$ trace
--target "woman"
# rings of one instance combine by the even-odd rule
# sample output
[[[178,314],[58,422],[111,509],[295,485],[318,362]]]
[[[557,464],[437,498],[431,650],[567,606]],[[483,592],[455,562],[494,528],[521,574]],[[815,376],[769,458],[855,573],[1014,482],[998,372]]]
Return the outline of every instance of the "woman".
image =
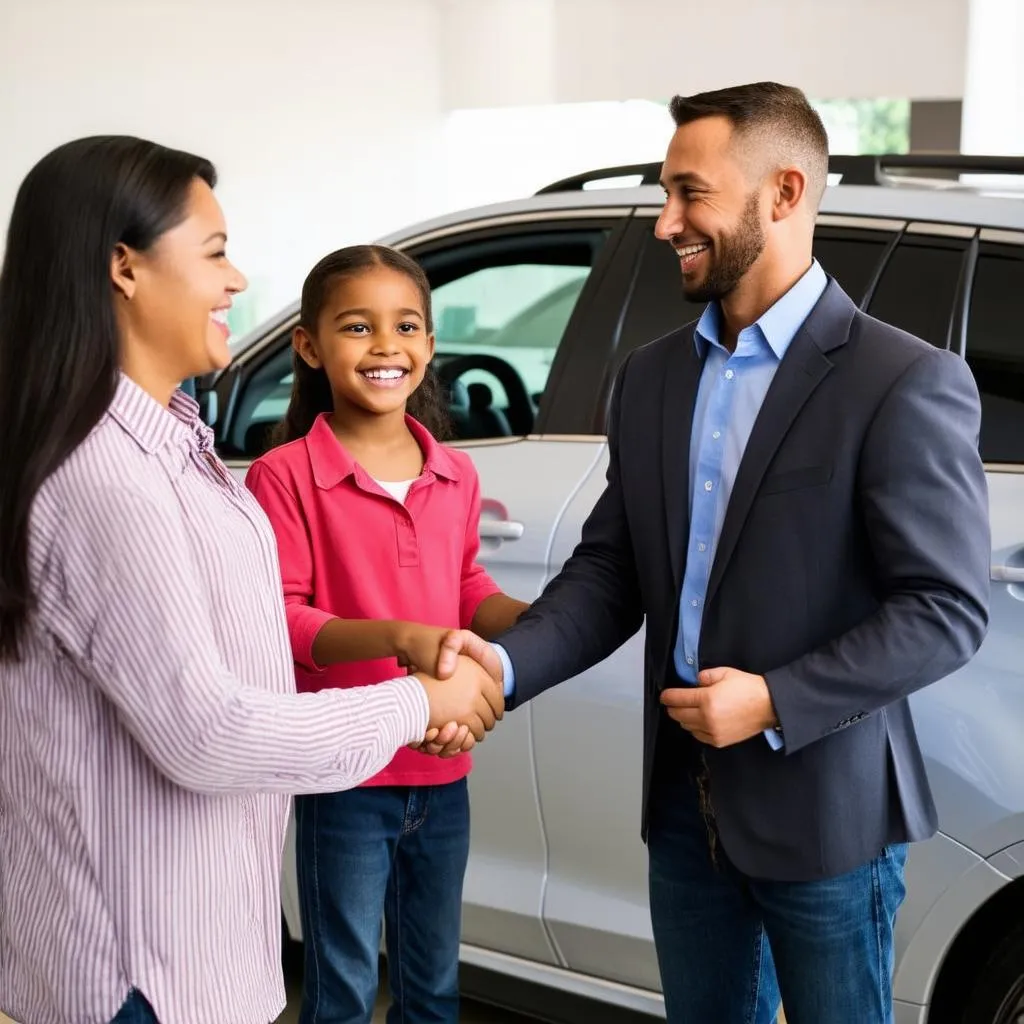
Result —
[[[22,1024],[106,1024],[110,1021],[173,1024],[267,1024],[283,1009],[278,886],[288,794],[352,788],[384,767],[403,744],[419,742],[441,723],[458,722],[479,739],[501,713],[501,691],[475,664],[465,661],[445,684],[420,674],[365,688],[296,695],[273,533],[259,507],[216,458],[194,403],[176,388],[179,382],[228,363],[226,312],[246,281],[225,257],[226,232],[209,162],[141,140],[102,136],[69,143],[48,154],[27,176],[14,203],[0,285],[0,435],[7,446],[0,471],[0,1005]]]

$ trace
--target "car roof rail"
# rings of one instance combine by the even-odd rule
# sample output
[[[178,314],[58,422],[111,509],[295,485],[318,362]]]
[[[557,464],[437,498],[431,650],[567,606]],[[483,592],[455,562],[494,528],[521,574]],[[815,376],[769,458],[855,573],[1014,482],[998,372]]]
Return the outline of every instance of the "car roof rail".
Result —
[[[659,162],[623,165],[598,169],[564,178],[540,189],[536,195],[583,190],[587,185],[609,179],[639,176],[641,180],[636,185],[651,185],[659,183],[662,164]]]
[[[841,184],[883,186],[900,177],[911,176],[913,171],[932,172],[924,176],[953,175],[962,173],[1000,175],[1024,175],[1024,156],[993,156],[934,152],[926,153],[870,155],[830,155],[828,173],[841,175]],[[596,169],[561,179],[538,190],[535,195],[580,191],[606,180],[639,177],[634,186],[659,184],[662,163],[651,162],[630,164]]]
[[[935,152],[923,153],[872,155],[832,155],[829,160],[829,174],[841,174],[841,184],[860,185],[885,185],[900,177],[912,176],[914,172],[931,172],[919,176],[956,175],[962,173],[988,175],[1024,175],[1024,156],[994,156]]]

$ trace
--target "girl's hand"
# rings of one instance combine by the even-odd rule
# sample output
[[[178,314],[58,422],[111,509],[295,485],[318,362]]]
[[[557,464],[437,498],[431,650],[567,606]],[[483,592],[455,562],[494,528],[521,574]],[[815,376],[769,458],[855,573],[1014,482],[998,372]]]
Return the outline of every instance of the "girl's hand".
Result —
[[[398,624],[395,641],[396,655],[399,665],[411,672],[420,671],[438,678],[439,659],[442,645],[453,630],[414,623],[404,622]]]

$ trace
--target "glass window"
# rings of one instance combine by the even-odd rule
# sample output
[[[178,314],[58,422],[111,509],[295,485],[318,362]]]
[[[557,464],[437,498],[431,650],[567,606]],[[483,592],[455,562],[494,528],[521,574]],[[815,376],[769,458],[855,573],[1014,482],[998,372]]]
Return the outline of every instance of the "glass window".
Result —
[[[878,267],[893,236],[885,232],[822,226],[816,231],[812,253],[827,273],[834,277],[840,286],[858,306],[862,303],[875,276]]]
[[[433,287],[433,309],[437,342],[434,366],[449,393],[451,414],[456,439],[520,436],[531,433],[561,340],[608,231],[602,228],[511,234],[470,241],[465,239],[416,255],[424,267]],[[288,330],[267,347],[267,355],[247,373],[226,438],[219,438],[224,457],[255,458],[267,449],[271,429],[284,417],[292,386],[292,354]]]
[[[951,239],[934,236],[905,236],[890,257],[867,309],[868,314],[942,348],[946,348],[967,241],[963,239]]]
[[[670,246],[652,236],[644,248],[636,281],[623,326],[619,344],[619,361],[631,350],[699,318],[705,305],[687,300],[683,293],[679,260]],[[831,274],[855,301],[860,301],[874,277],[879,263],[892,237],[890,233],[853,228],[819,227],[815,236],[814,253],[827,273]]]
[[[453,426],[457,440],[526,435],[532,431],[559,347],[607,233],[602,229],[512,235],[487,239],[418,255],[432,284],[436,342],[435,367],[449,393]]]
[[[981,453],[986,462],[1024,464],[1024,247],[983,244],[980,251],[971,296],[968,319],[966,357],[976,379],[982,402]]]

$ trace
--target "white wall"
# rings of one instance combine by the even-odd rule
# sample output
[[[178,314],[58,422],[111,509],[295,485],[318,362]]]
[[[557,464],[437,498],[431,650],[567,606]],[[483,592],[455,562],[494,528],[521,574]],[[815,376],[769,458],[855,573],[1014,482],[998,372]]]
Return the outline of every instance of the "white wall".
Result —
[[[441,0],[446,25],[472,24],[472,31],[445,31],[448,105],[455,107],[483,106],[532,102],[572,102],[639,97],[666,99],[678,92],[694,92],[742,81],[770,79],[796,84],[817,98],[960,98],[963,87],[968,0],[605,0]]]
[[[253,283],[248,314],[263,316],[294,298],[306,272],[321,255],[342,244],[364,241],[436,211],[440,191],[438,146],[442,121],[437,13],[430,0],[292,0],[0,0],[0,226],[5,227],[18,185],[35,161],[56,145],[85,134],[132,133],[200,153],[216,163],[222,183],[217,191],[228,218],[231,255]]]
[[[239,304],[236,329],[292,300],[311,263],[335,246],[368,239],[443,210],[524,194],[557,177],[607,163],[661,158],[671,127],[662,102],[673,94],[768,76],[800,85],[814,97],[960,97],[963,87],[967,0],[462,0],[0,0],[0,230],[6,223],[17,186],[32,164],[55,145],[86,133],[134,133],[201,153],[214,161],[222,175],[219,193],[229,219],[231,254],[253,282],[248,302]],[[577,110],[547,105],[591,101]]]

